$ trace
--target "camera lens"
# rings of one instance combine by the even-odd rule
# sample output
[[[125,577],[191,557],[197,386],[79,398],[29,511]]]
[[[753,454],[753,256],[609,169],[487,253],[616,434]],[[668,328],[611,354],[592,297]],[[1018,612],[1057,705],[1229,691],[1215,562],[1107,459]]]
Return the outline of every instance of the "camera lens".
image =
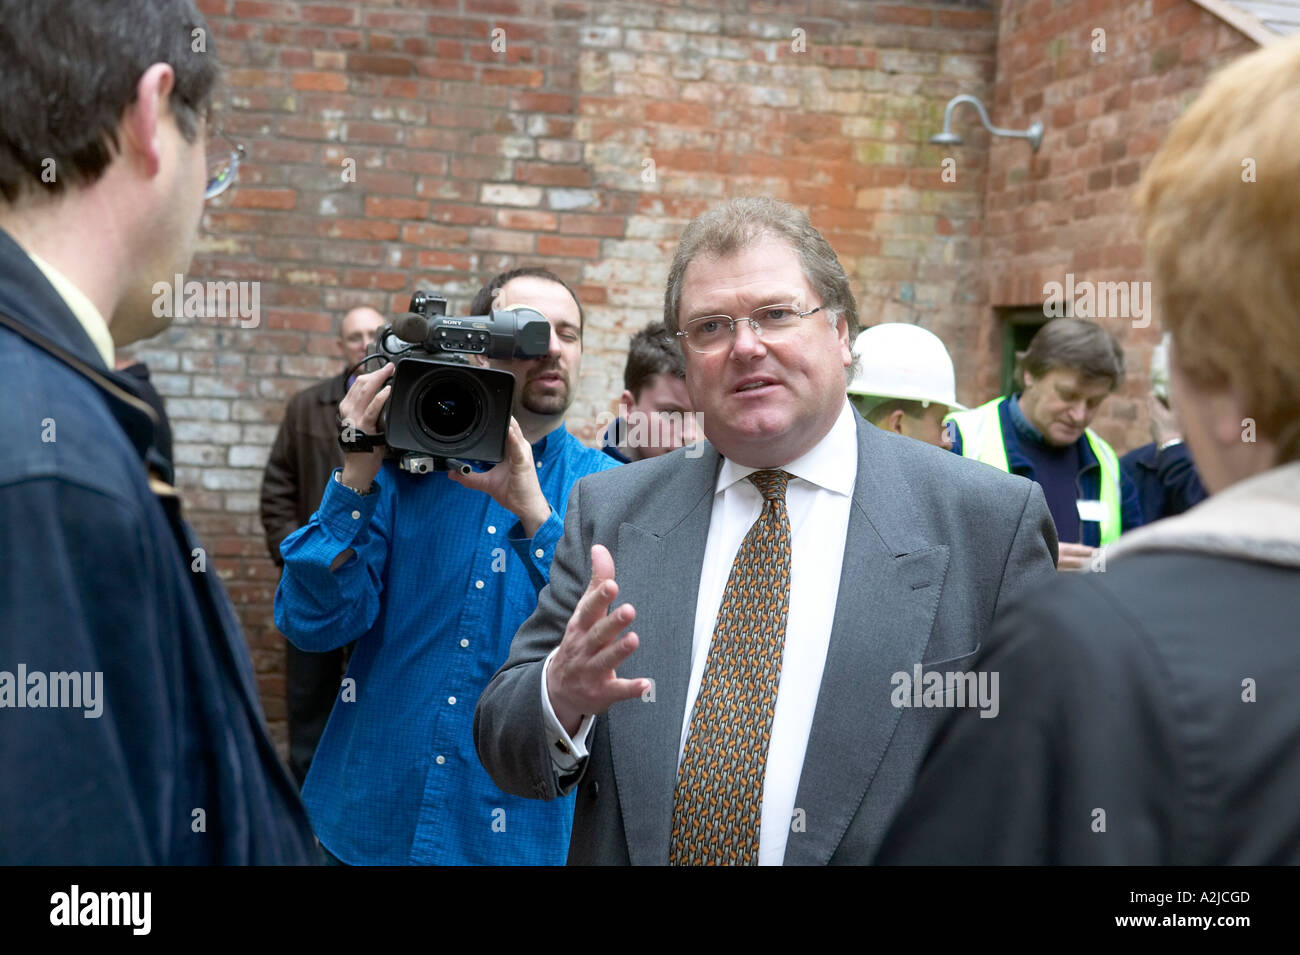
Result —
[[[416,402],[417,420],[422,430],[433,440],[447,444],[454,444],[463,440],[478,426],[482,418],[483,406],[480,389],[469,375],[458,371],[431,375]]]

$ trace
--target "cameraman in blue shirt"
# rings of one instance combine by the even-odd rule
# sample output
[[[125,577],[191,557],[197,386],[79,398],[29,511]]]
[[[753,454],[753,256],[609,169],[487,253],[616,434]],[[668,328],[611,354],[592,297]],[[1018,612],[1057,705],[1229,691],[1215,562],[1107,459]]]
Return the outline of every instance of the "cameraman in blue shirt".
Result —
[[[485,360],[486,365],[515,373],[516,383],[506,459],[485,473],[410,475],[385,458],[385,449],[347,454],[310,522],[283,542],[284,572],[275,600],[275,623],[299,648],[320,652],[358,641],[302,792],[316,833],[331,860],[349,864],[564,864],[573,812],[572,798],[546,803],[509,796],[497,788],[480,765],[473,745],[472,722],[476,700],[508,652],[514,633],[534,608],[561,533],[569,492],[581,477],[616,465],[608,456],[580,444],[561,424],[574,397],[581,358],[583,313],[575,294],[558,276],[534,267],[499,274],[480,290],[469,309],[474,315],[522,304],[540,311],[552,325],[548,354],[536,359]],[[367,434],[376,434],[395,364],[357,378],[340,406],[340,416]]]

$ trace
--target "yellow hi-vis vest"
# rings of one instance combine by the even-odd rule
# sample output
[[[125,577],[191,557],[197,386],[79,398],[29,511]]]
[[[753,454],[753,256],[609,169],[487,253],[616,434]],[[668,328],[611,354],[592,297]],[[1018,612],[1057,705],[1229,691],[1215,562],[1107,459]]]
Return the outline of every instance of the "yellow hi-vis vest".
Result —
[[[967,411],[953,413],[946,419],[955,423],[960,429],[963,457],[975,459],[1009,473],[1008,457],[1000,420],[1000,406],[1008,399],[1004,396]],[[1085,436],[1101,467],[1100,498],[1105,513],[1100,523],[1100,544],[1105,545],[1118,539],[1122,529],[1121,510],[1121,479],[1118,458],[1112,447],[1090,429],[1085,429]]]

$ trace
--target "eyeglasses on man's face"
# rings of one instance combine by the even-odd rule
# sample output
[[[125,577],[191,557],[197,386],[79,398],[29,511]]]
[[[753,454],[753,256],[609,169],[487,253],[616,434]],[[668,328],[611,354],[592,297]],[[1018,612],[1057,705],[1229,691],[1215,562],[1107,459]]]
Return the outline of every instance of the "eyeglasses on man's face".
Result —
[[[204,195],[205,201],[214,198],[224,192],[236,181],[240,163],[246,152],[244,147],[232,139],[223,131],[218,131],[218,136],[226,142],[230,148],[226,149],[219,143],[210,144],[207,161],[207,183]]]
[[[737,321],[749,323],[755,334],[766,343],[776,342],[790,337],[800,325],[803,318],[821,311],[821,306],[800,312],[794,305],[774,304],[757,308],[748,316],[738,320],[726,315],[712,315],[694,319],[675,334],[697,353],[710,354],[730,349],[734,340]]]

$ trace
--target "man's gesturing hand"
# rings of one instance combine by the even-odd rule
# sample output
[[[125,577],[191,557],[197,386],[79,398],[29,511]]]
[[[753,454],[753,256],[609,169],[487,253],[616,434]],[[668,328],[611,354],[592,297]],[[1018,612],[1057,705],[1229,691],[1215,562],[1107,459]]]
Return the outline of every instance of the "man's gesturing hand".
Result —
[[[636,617],[631,604],[624,604],[612,613],[607,612],[617,594],[612,557],[604,546],[594,545],[591,552],[592,572],[590,583],[569,621],[562,641],[547,670],[547,692],[557,719],[570,735],[577,731],[584,716],[601,714],[616,702],[643,694],[651,686],[648,679],[620,679],[614,670],[638,648],[638,637],[631,631],[620,639],[617,634]]]

